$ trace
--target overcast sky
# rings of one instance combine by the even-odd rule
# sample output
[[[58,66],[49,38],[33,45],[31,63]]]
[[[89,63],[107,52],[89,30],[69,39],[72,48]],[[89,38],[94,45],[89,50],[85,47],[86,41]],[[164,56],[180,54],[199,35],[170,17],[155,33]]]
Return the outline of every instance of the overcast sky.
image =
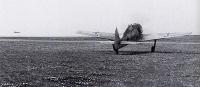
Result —
[[[118,31],[123,32],[128,24],[135,23],[140,23],[143,27],[145,33],[170,32],[192,32],[195,34],[200,33],[199,16],[200,15],[198,11],[200,6],[199,0],[0,0],[0,36],[67,36],[76,35],[75,32],[79,30],[91,31],[114,32],[116,26],[120,30]],[[22,32],[18,34],[14,34],[15,31]]]

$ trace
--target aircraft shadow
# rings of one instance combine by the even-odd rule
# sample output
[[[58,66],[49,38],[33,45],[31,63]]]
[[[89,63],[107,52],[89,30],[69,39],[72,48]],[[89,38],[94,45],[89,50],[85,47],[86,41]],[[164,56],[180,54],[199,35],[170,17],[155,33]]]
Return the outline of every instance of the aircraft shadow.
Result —
[[[119,51],[119,54],[118,55],[132,55],[145,54],[152,53],[149,51]],[[116,55],[113,51],[98,51],[98,53],[109,55]]]
[[[146,54],[151,53],[153,52],[147,51],[119,51],[119,55],[133,55]]]
[[[147,54],[159,53],[163,54],[161,53],[166,54],[171,54],[175,53],[184,54],[200,54],[200,53],[196,52],[179,52],[165,51],[157,51],[153,52],[149,51],[119,51],[119,54],[117,55],[134,55]],[[110,54],[114,54],[114,52],[112,51],[107,52],[109,51],[103,53]]]
[[[184,51],[180,52],[182,51],[178,52],[166,51],[158,51],[153,53],[167,53],[165,54],[170,53],[170,54],[172,53],[176,53],[189,54],[200,54],[200,53],[196,52],[182,52]]]

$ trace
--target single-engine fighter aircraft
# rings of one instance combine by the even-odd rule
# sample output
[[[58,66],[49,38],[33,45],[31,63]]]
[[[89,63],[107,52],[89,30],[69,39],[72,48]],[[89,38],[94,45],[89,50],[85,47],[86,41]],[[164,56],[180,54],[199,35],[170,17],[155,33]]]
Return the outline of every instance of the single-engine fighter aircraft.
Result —
[[[126,46],[130,44],[140,44],[147,43],[151,43],[154,45],[151,48],[151,52],[154,52],[156,47],[156,44],[157,40],[168,38],[177,37],[185,36],[193,34],[191,32],[187,33],[189,32],[183,33],[166,33],[150,34],[143,34],[143,30],[141,25],[136,23],[132,24],[129,24],[127,28],[123,34],[119,34],[118,29],[117,31],[117,27],[114,34],[113,33],[97,32],[88,32],[80,31],[77,33],[84,35],[86,35],[94,37],[101,38],[109,40],[110,41],[96,41],[98,42],[106,44],[112,44],[114,52],[117,54],[119,53],[119,49]],[[196,44],[194,43],[180,43],[183,44]],[[176,44],[176,42],[171,42],[171,44]],[[121,39],[120,36],[120,35],[123,35]],[[150,42],[150,41],[154,41],[155,42]]]

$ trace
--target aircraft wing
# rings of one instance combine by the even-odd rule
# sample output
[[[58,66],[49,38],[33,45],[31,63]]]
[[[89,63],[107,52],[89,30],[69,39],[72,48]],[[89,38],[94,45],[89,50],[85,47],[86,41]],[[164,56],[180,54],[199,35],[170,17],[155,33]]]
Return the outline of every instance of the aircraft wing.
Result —
[[[186,32],[188,33],[164,33],[150,34],[143,34],[143,39],[139,40],[140,41],[146,41],[155,40],[156,38],[156,40],[160,39],[164,39],[169,38],[178,37],[190,35],[193,33],[190,32]],[[94,37],[105,39],[113,41],[115,37],[115,34],[113,33],[99,32],[92,32],[82,31],[77,32],[80,34],[89,36]],[[121,33],[120,36],[122,35]]]
[[[156,40],[160,39],[164,39],[169,38],[178,37],[187,36],[193,34],[190,32],[186,33],[164,33],[150,34],[144,34],[143,39],[140,41],[146,41],[153,40],[158,39]]]
[[[140,44],[144,44],[147,43],[145,44],[152,43],[154,42],[137,42],[125,41],[121,41],[120,44],[134,44],[132,45]],[[114,44],[114,41],[96,41],[97,43],[108,44]]]
[[[77,33],[82,35],[86,35],[87,36],[100,38],[109,40],[113,41],[115,36],[113,33],[99,32],[94,32],[82,31],[78,31]]]
[[[171,45],[175,44],[174,45],[180,44],[178,45],[200,45],[200,43],[196,42],[165,42],[161,41],[163,42],[156,42],[159,44],[173,44]],[[153,44],[155,43],[151,41],[145,42],[137,42],[125,41],[121,41],[120,44],[127,44],[131,45],[144,44]],[[108,44],[114,44],[114,41],[96,41],[97,43]]]
[[[153,40],[166,39],[167,38],[180,37],[184,36],[191,35],[191,33],[159,33],[157,34],[144,34],[143,39],[142,39],[138,41],[120,41],[120,44],[152,44],[155,43],[151,41]],[[182,43],[174,42],[157,42],[160,44],[184,44],[182,45],[187,44],[200,44],[200,43],[188,42],[180,42]],[[99,41],[100,43],[107,44],[114,44],[114,41]]]

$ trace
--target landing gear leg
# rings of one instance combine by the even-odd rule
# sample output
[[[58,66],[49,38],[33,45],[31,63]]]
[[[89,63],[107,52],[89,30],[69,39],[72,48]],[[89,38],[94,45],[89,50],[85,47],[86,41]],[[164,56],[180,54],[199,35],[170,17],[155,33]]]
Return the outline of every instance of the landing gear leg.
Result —
[[[116,55],[117,54],[120,52],[118,50],[114,45],[113,43],[113,49]]]
[[[154,40],[154,46],[151,47],[151,52],[155,52],[156,42],[156,40]]]

